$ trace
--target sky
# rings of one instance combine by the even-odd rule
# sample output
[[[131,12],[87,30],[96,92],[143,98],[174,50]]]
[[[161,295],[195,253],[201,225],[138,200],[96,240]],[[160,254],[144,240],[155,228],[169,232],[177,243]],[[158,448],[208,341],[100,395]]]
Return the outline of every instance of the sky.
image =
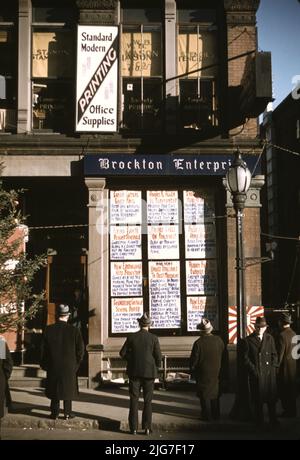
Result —
[[[300,0],[261,0],[257,15],[258,39],[259,51],[272,51],[273,96],[275,100],[273,104],[273,109],[295,88],[296,84],[300,82]]]

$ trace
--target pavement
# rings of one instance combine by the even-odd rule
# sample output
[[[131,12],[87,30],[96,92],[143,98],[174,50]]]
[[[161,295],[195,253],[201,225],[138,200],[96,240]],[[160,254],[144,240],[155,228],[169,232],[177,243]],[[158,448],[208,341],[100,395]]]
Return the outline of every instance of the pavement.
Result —
[[[12,408],[2,421],[2,431],[14,429],[33,430],[77,430],[81,431],[94,430],[102,430],[107,432],[128,433],[129,429],[128,422],[128,406],[129,402],[128,387],[116,385],[106,385],[97,390],[81,389],[77,400],[73,402],[73,411],[76,417],[68,421],[64,421],[62,410],[58,420],[54,421],[49,418],[49,401],[45,396],[43,388],[11,388],[13,404]],[[192,433],[217,433],[236,432],[248,434],[255,433],[256,427],[251,423],[242,423],[231,420],[229,414],[234,402],[234,394],[230,393],[223,394],[220,401],[221,409],[221,419],[217,422],[204,422],[199,420],[200,412],[199,400],[192,389],[181,389],[175,386],[166,390],[156,389],[154,393],[153,404],[153,432],[159,434],[159,439],[168,433]],[[300,439],[300,417],[293,419],[280,419],[280,433],[283,438]],[[266,424],[265,428],[266,432],[271,428]],[[142,397],[139,408],[142,409]],[[298,398],[298,406],[300,406],[300,398]]]

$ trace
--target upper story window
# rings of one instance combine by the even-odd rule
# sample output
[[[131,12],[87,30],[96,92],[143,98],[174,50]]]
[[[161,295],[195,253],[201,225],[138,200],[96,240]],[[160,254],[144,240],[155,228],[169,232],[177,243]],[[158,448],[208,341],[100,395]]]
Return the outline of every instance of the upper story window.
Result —
[[[141,131],[154,132],[161,129],[163,92],[162,77],[163,72],[162,57],[162,10],[159,2],[152,1],[148,6],[142,8],[136,3],[137,7],[131,2],[122,2],[121,66],[122,88],[122,113],[121,128],[131,131]]]
[[[216,13],[216,9],[202,9],[192,8],[185,2],[177,1],[177,20],[178,26],[177,49],[177,65],[179,92],[179,119],[181,128],[189,128],[204,131],[218,124],[217,113],[217,102],[216,85],[218,70]]]
[[[72,1],[57,2],[33,0],[32,17],[33,26],[32,31],[32,129],[37,130],[46,130],[63,133],[72,130],[74,117],[73,110],[73,92],[75,65],[74,30],[73,26],[75,14],[74,6]]]
[[[17,1],[12,1],[10,2],[1,2],[6,4],[0,6],[0,132],[13,132],[16,128],[16,109],[17,81],[16,77],[17,71],[17,29],[16,25],[17,21]]]

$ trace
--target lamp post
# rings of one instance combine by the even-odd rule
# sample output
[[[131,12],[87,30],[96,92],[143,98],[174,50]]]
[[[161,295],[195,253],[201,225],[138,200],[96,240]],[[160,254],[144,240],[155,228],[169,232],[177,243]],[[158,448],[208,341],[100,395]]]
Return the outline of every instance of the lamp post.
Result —
[[[236,215],[236,293],[237,315],[237,373],[236,396],[233,408],[231,412],[231,417],[240,420],[247,420],[249,417],[249,409],[247,389],[247,383],[243,366],[243,356],[241,344],[241,339],[246,338],[246,331],[247,323],[245,299],[245,291],[244,274],[245,266],[243,244],[243,210],[245,206],[245,202],[247,197],[247,192],[250,186],[251,178],[251,174],[246,164],[242,159],[240,151],[238,149],[235,153],[235,159],[226,176],[228,186],[232,196],[232,200]]]
[[[245,302],[244,269],[243,232],[243,210],[245,206],[245,202],[247,197],[247,192],[250,186],[251,178],[251,174],[246,164],[242,159],[239,149],[235,152],[235,159],[226,176],[228,186],[232,196],[233,205],[236,213],[236,260],[237,280],[236,290],[237,312],[237,339],[245,338],[246,334],[246,328],[247,324]]]

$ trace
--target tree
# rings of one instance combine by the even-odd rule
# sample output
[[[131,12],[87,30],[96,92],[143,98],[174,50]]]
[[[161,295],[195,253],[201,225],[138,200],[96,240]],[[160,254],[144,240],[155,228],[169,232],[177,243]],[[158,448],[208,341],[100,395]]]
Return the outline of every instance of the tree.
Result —
[[[25,226],[25,221],[18,210],[18,200],[20,192],[13,190],[8,191],[4,190],[0,179],[0,333],[11,331],[15,331],[25,326],[27,320],[33,318],[37,312],[44,297],[44,293],[37,294],[33,293],[32,282],[36,273],[45,265],[45,256],[43,255],[29,259],[23,250],[22,250]],[[0,163],[0,176],[2,168]]]

